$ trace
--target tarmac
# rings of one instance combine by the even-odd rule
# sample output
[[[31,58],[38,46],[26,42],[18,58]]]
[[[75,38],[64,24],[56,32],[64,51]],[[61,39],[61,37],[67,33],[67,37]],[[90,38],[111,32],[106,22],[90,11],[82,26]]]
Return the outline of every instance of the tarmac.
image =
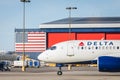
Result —
[[[59,76],[56,74],[58,69],[59,68],[51,67],[43,67],[41,68],[30,68],[26,69],[26,72],[22,72],[20,68],[14,68],[9,72],[0,72],[0,80],[120,80],[120,72],[115,73],[105,72],[98,72],[96,67],[75,67],[71,69],[73,70],[68,71],[66,67],[62,68],[63,74],[64,75]]]

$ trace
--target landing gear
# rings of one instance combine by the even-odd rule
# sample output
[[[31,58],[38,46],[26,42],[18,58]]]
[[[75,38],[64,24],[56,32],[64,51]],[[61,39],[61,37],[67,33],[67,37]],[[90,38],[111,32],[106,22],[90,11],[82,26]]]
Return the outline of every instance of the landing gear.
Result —
[[[61,67],[59,67],[59,72],[58,70],[57,75],[62,75]]]
[[[57,63],[56,66],[59,67],[59,72],[58,70],[57,75],[62,75],[63,74],[61,69],[64,65],[60,63]]]
[[[62,71],[58,71],[57,74],[58,75],[62,75]]]

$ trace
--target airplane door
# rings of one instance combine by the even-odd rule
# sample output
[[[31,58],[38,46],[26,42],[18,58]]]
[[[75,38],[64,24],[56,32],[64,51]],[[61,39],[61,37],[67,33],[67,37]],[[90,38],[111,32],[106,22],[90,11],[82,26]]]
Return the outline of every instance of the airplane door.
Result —
[[[68,42],[67,49],[67,56],[74,56],[74,44],[70,42],[69,44]]]

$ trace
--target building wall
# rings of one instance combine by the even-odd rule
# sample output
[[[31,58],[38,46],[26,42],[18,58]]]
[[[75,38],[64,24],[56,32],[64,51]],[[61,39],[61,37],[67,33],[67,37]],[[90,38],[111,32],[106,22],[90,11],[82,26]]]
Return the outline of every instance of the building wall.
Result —
[[[77,40],[101,40],[105,39],[105,33],[76,33],[77,35]]]
[[[56,29],[47,29],[43,30],[39,29],[29,29],[27,30],[26,28],[25,35],[25,51],[26,55],[32,58],[37,59],[37,57],[40,53],[44,51],[48,48],[55,44],[63,41],[72,40],[120,40],[120,28],[119,30],[117,29],[110,29],[110,30],[106,28],[107,29],[96,29],[96,27],[93,31],[93,29],[88,29],[80,30],[82,29],[77,30],[79,29],[72,30],[72,34],[71,32],[69,35],[68,30],[67,28],[65,33],[63,28],[61,31],[60,29],[56,31]],[[16,29],[15,32],[15,49],[16,53],[21,54],[23,54],[23,37],[22,39],[23,34],[22,29]]]
[[[98,33],[100,32],[96,33],[98,32],[94,33],[95,32],[91,33],[85,32],[87,33],[70,33],[72,34],[66,33],[48,33],[47,37],[48,35],[47,42],[48,45],[47,46],[48,48],[55,44],[59,42],[70,40],[120,40],[120,33]]]
[[[106,33],[106,39],[109,40],[120,40],[120,33]]]
[[[47,39],[47,43],[48,45],[47,46],[48,48],[52,46],[53,44],[58,43],[64,41],[71,40],[69,39],[74,40],[75,40],[75,33],[70,33],[72,34],[66,33],[48,33],[47,37],[48,35]]]

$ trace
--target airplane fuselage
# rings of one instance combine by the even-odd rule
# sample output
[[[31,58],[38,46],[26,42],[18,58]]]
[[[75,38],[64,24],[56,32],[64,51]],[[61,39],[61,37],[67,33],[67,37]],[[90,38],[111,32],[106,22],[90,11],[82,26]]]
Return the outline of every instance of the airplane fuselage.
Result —
[[[44,61],[46,62],[61,63],[65,63],[78,62],[87,61],[94,60],[98,60],[96,59],[100,56],[111,56],[120,57],[120,41],[118,40],[70,40],[72,41],[67,41],[58,43],[54,45],[49,49],[44,52],[38,57],[39,59]]]

